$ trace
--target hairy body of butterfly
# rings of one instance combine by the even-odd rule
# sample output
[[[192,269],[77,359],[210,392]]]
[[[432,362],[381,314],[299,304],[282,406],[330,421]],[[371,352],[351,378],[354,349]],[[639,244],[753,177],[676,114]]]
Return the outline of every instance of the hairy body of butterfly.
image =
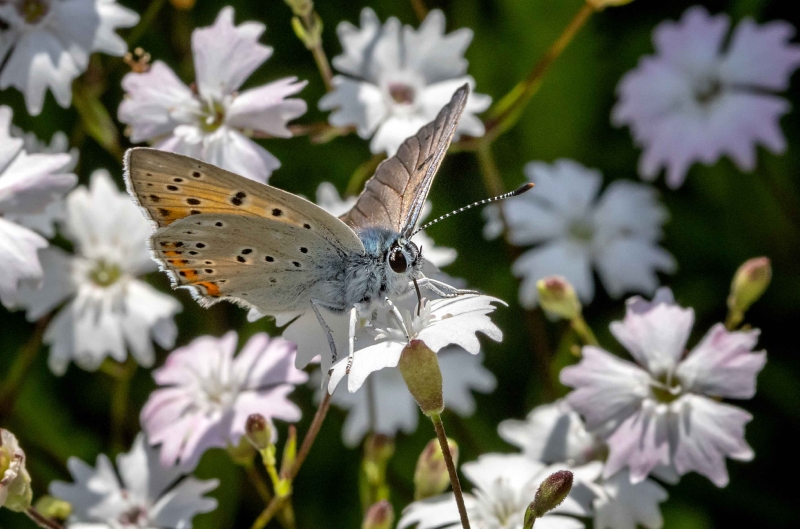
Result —
[[[450,144],[468,97],[467,84],[458,89],[436,118],[402,144],[396,155],[381,163],[351,210],[338,219],[306,199],[267,185],[260,184],[198,160],[176,154],[145,148],[132,148],[125,155],[125,177],[128,191],[156,227],[150,242],[153,257],[169,275],[174,288],[187,287],[205,307],[225,298],[266,315],[313,310],[326,333],[335,361],[337,348],[319,308],[339,313],[350,310],[350,352],[357,315],[371,312],[376,303],[387,303],[412,291],[413,281],[421,280],[423,285],[439,295],[456,295],[463,292],[422,276],[422,252],[410,241],[435,175]]]

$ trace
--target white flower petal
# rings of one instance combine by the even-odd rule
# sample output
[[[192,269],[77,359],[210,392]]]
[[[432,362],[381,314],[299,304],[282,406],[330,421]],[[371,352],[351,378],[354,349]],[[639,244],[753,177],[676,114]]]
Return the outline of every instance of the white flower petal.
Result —
[[[296,77],[289,77],[258,87],[241,92],[233,100],[227,110],[226,121],[228,125],[241,129],[253,130],[280,137],[291,137],[291,133],[287,127],[287,122],[300,116],[306,112],[308,105],[301,99],[285,99],[290,95],[296,94],[306,86],[307,81],[298,82]]]

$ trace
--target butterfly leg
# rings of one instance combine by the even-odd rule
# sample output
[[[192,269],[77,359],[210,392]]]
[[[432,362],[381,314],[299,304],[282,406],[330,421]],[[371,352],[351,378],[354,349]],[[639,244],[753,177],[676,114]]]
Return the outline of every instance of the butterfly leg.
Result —
[[[461,295],[474,294],[479,294],[478,291],[467,289],[459,289],[440,281],[430,278],[424,277],[420,280],[423,282],[423,286],[438,295],[445,298],[453,298]]]
[[[334,338],[333,337],[331,329],[325,321],[320,312],[318,307],[325,307],[329,305],[317,299],[311,298],[311,305],[320,325],[325,333],[331,350],[332,360],[332,365],[336,363],[338,356]]]
[[[354,359],[354,346],[356,326],[358,318],[358,310],[356,306],[353,306],[350,311],[349,328],[348,340],[349,346],[348,362],[345,373],[349,375]]]
[[[387,297],[385,300],[386,304],[391,308],[391,313],[397,321],[398,326],[404,333],[408,342],[410,339],[408,331],[402,317],[402,315],[396,305]]]

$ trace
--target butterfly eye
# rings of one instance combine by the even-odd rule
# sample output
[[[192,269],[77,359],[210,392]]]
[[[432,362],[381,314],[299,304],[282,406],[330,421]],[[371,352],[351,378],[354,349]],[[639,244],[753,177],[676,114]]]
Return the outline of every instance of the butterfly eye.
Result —
[[[406,258],[402,251],[397,250],[390,252],[389,257],[389,263],[391,268],[394,272],[399,274],[406,272],[408,266]]]

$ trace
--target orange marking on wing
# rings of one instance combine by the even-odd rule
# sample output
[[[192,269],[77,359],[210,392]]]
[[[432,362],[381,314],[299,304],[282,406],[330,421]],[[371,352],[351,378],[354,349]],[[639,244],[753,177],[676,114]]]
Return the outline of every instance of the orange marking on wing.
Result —
[[[221,295],[220,290],[216,283],[210,282],[200,282],[196,284],[203,287],[204,287],[207,295],[213,297],[218,297]]]
[[[198,275],[196,271],[192,269],[180,269],[178,273],[181,277],[185,278],[188,282],[192,283],[196,281],[198,277]]]

